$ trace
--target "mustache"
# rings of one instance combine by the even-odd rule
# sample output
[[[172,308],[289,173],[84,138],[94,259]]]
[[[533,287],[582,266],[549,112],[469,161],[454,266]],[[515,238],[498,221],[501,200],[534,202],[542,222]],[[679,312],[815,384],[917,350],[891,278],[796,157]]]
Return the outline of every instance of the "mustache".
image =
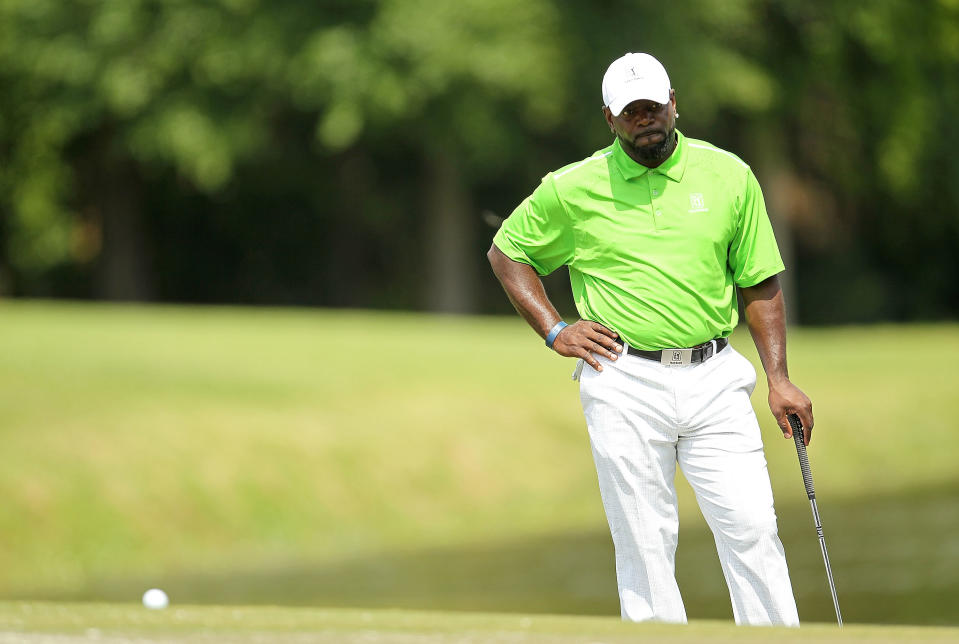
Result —
[[[640,138],[654,134],[662,134],[665,136],[667,133],[665,129],[654,128],[645,130],[636,134],[634,138]]]

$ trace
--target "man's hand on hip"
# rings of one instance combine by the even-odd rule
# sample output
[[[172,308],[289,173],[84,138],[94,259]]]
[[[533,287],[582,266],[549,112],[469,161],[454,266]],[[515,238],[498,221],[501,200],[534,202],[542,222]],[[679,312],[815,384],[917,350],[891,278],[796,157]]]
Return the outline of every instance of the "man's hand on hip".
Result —
[[[580,358],[597,371],[602,371],[602,367],[595,356],[600,355],[615,361],[624,348],[617,340],[618,334],[599,323],[586,320],[580,320],[575,323],[563,328],[556,337],[553,343],[553,349],[562,356]]]
[[[802,391],[787,379],[783,379],[769,384],[769,403],[772,413],[786,438],[792,438],[792,430],[787,418],[788,414],[798,414],[804,429],[804,441],[807,446],[810,442],[814,421],[811,401]]]

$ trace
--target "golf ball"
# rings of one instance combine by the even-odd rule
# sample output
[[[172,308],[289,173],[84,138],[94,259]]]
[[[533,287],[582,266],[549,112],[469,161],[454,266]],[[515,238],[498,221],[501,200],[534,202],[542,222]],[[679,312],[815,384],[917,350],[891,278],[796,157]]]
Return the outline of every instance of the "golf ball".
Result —
[[[167,595],[163,590],[156,588],[152,588],[143,593],[142,602],[145,607],[149,609],[163,609],[167,607],[169,603],[169,599]]]

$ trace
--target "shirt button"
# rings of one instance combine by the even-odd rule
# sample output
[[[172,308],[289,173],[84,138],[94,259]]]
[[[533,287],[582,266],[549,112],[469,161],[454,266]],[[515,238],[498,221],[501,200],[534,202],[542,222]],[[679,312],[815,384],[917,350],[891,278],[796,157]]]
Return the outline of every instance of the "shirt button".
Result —
[[[659,193],[660,192],[656,189],[654,189],[653,192],[654,195],[658,195]]]
[[[658,216],[662,214],[661,210],[656,210],[655,213]]]

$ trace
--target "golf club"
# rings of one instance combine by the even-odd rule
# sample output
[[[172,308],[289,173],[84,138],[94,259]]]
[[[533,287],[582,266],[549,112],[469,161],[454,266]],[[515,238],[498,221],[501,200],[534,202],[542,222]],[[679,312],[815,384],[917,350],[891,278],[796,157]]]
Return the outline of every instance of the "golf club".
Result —
[[[843,624],[834,580],[825,542],[821,521],[818,511],[814,487],[805,444],[802,423],[796,414],[789,414],[788,418],[793,434],[807,495],[810,501],[813,515],[825,566],[838,624],[841,629]]]

